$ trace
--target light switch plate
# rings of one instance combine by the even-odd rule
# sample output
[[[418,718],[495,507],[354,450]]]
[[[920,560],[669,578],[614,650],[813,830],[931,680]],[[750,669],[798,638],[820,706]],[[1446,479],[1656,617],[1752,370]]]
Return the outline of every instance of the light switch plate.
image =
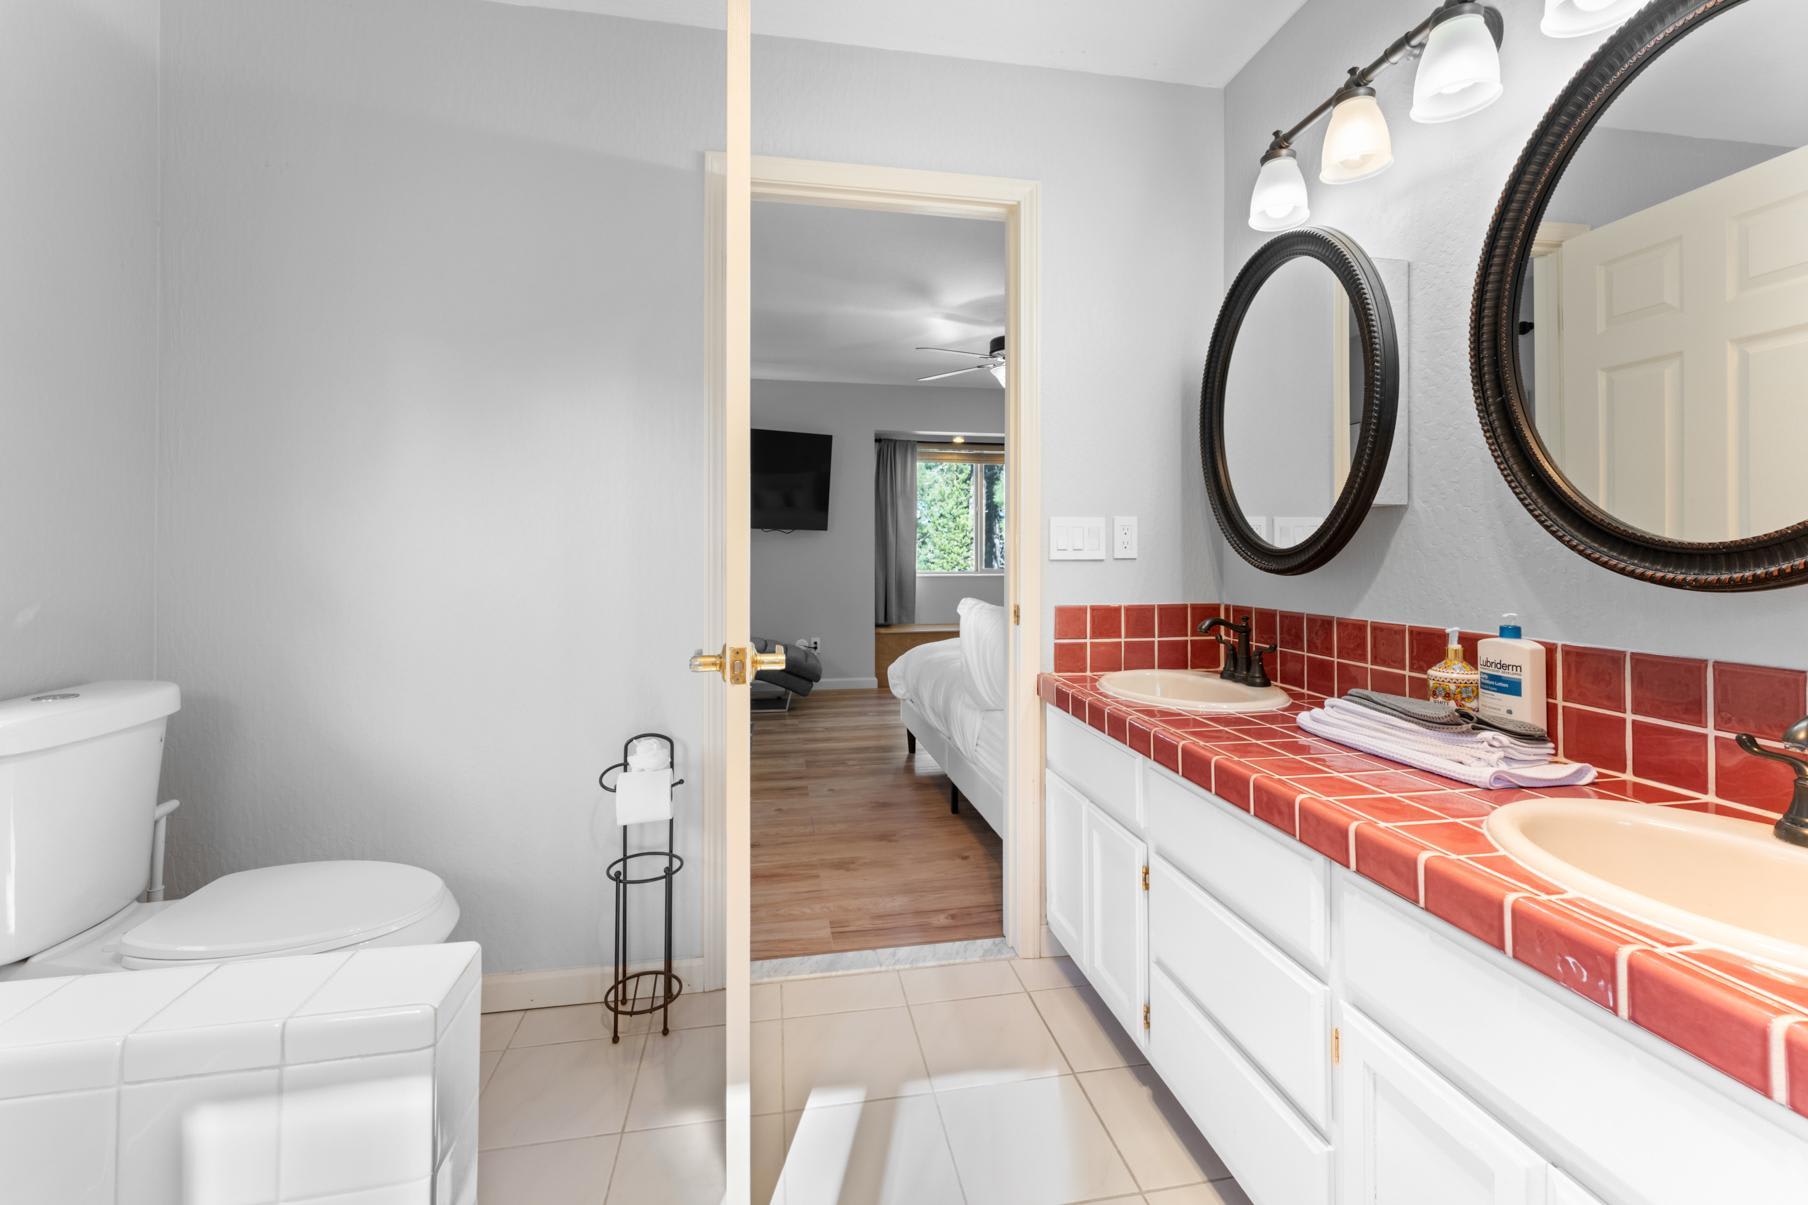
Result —
[[[1049,560],[1105,560],[1107,555],[1106,520],[1102,517],[1050,517],[1049,547]]]
[[[1136,516],[1114,516],[1112,523],[1113,536],[1112,555],[1114,559],[1136,559],[1138,555],[1138,522]]]

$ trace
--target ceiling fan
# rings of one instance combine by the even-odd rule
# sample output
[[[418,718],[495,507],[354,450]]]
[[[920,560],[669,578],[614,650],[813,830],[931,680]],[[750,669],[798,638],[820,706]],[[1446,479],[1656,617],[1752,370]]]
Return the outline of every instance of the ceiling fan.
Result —
[[[1001,387],[1006,383],[1006,367],[1005,336],[1001,335],[991,339],[988,354],[958,349],[934,347],[916,347],[920,351],[937,351],[976,357],[984,362],[959,369],[920,378],[920,382],[934,381],[976,371],[989,370]]]

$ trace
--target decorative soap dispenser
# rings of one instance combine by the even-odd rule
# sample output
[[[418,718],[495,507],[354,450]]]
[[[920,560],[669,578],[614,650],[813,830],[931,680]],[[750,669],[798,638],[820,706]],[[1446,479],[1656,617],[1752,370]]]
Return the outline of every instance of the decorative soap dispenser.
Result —
[[[1445,659],[1428,671],[1430,699],[1452,703],[1457,706],[1472,709],[1477,706],[1480,689],[1480,673],[1464,659],[1458,627],[1447,628],[1447,646]]]

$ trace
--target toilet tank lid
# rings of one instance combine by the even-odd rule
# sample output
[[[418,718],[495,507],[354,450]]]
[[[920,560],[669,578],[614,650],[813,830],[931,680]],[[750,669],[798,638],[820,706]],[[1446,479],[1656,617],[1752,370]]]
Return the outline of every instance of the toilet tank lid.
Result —
[[[33,695],[0,702],[0,757],[33,753],[124,730],[167,717],[180,709],[180,689],[173,683],[150,681],[104,681],[39,692]]]

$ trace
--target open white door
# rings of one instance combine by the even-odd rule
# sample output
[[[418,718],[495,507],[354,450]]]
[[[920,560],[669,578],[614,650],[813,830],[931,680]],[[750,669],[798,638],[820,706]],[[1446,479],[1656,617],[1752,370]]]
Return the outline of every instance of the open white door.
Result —
[[[1542,393],[1540,426],[1569,479],[1602,509],[1648,532],[1692,541],[1719,540],[1766,533],[1795,523],[1808,507],[1808,478],[1793,466],[1808,436],[1808,409],[1800,404],[1800,382],[1808,368],[1808,249],[1800,235],[1808,209],[1808,149],[1801,148],[1567,240],[1561,250],[1561,432],[1549,439]]]
[[[722,967],[725,996],[725,1203],[741,1205],[751,1199],[749,877],[750,681],[759,661],[750,646],[749,564],[751,487],[749,478],[751,153],[749,0],[726,0],[725,150],[708,158],[709,259],[708,320],[709,455],[712,469],[714,537],[703,555],[712,558],[712,597],[721,600],[719,621],[689,665],[692,671],[716,676],[707,717],[705,784],[709,856],[721,870],[705,894],[706,931],[714,948],[706,951],[706,962]]]

